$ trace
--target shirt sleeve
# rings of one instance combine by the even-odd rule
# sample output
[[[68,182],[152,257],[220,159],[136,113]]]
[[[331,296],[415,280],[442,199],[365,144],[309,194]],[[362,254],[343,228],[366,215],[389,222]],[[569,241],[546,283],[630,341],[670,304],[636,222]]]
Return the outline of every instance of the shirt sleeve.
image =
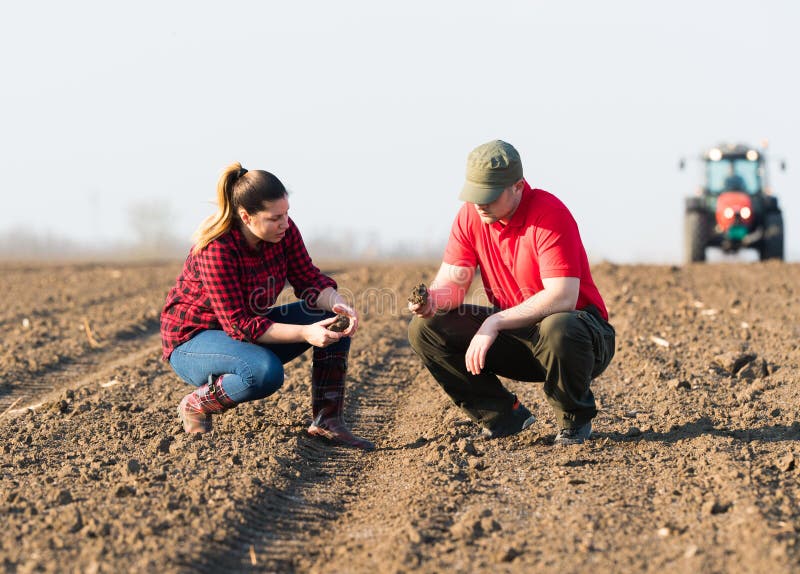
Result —
[[[331,278],[323,274],[313,263],[308,253],[299,230],[290,218],[290,225],[284,238],[287,267],[287,279],[292,286],[296,297],[303,300],[310,306],[315,307],[320,292],[328,287],[337,288],[337,283]]]
[[[466,267],[473,268],[477,266],[477,254],[469,223],[469,204],[465,203],[459,211],[452,225],[450,234],[443,258],[443,262],[455,266]]]
[[[554,210],[536,226],[534,234],[535,251],[538,255],[540,274],[541,278],[566,277],[582,277],[581,241],[577,225],[573,217],[567,209],[563,208]]]
[[[226,334],[237,340],[255,342],[274,323],[265,317],[252,313],[242,295],[240,262],[238,257],[227,248],[223,242],[213,240],[197,257],[197,268],[209,303]]]

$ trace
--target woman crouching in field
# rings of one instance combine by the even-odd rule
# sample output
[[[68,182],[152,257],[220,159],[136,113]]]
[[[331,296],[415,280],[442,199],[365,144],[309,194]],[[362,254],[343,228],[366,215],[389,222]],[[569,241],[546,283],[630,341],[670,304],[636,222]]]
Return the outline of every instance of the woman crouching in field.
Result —
[[[186,433],[208,433],[212,428],[211,415],[233,408],[239,403],[263,398],[277,391],[284,381],[283,365],[313,347],[311,376],[313,421],[307,432],[345,445],[368,450],[374,448],[371,442],[353,435],[343,419],[344,387],[350,341],[358,326],[358,315],[336,291],[336,282],[313,265],[296,224],[288,216],[289,204],[285,187],[273,174],[260,170],[248,171],[236,162],[225,169],[217,185],[218,211],[199,227],[195,243],[174,286],[169,293],[161,317],[163,357],[183,380],[198,388],[182,399],[177,409]],[[300,302],[272,307],[288,279]],[[334,312],[349,317],[349,326],[341,333],[327,329],[335,321]]]

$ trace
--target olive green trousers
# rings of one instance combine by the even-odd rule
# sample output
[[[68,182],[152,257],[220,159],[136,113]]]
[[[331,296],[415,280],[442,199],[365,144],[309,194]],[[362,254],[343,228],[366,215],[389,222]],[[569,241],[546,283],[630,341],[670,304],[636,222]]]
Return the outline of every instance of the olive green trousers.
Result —
[[[594,307],[576,311],[556,313],[529,328],[501,331],[489,350],[483,371],[475,376],[466,370],[465,354],[470,342],[485,319],[499,310],[493,308],[463,304],[457,309],[425,319],[414,316],[409,325],[409,343],[437,382],[453,401],[467,413],[473,421],[488,427],[509,415],[516,398],[499,380],[498,375],[519,381],[544,382],[543,390],[561,428],[576,428],[597,416],[595,399],[590,386],[592,379],[603,372],[613,357],[615,349],[615,332]]]

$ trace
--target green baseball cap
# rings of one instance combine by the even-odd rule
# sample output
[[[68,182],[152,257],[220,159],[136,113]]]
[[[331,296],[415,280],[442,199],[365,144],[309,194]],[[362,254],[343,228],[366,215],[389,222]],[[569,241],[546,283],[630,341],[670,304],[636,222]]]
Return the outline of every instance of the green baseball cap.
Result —
[[[466,180],[459,198],[460,200],[477,204],[487,204],[496,200],[505,189],[520,180],[523,176],[521,161],[517,150],[509,143],[499,140],[495,140],[476,147],[469,155],[467,161]]]

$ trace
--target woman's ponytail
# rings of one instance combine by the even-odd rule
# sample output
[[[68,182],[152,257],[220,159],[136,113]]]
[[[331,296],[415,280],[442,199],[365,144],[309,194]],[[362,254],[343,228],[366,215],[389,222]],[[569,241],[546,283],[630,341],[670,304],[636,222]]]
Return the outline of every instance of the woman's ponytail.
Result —
[[[191,253],[196,254],[203,250],[206,246],[229,230],[236,216],[235,211],[236,207],[234,199],[234,184],[248,172],[238,161],[226,167],[219,178],[217,186],[217,212],[205,219],[193,236],[195,243]]]

